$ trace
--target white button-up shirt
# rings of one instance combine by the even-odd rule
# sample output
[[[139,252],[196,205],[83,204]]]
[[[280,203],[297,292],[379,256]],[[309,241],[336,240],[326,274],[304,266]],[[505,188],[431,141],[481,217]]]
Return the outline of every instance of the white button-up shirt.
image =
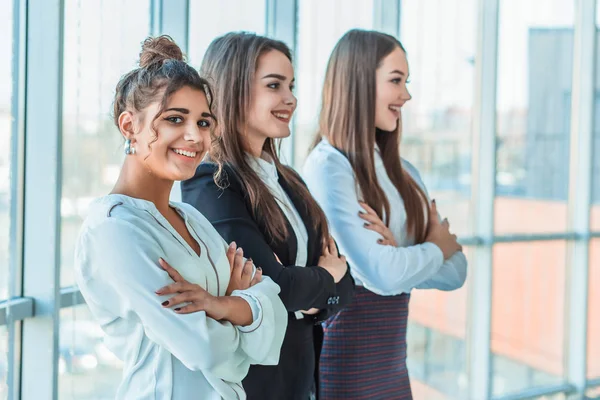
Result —
[[[347,256],[357,285],[361,285],[373,292],[382,295],[396,295],[409,292],[414,288],[435,288],[443,290],[451,290],[461,287],[466,278],[467,260],[462,252],[456,253],[445,261],[441,249],[433,243],[414,244],[414,238],[407,234],[406,223],[407,218],[403,200],[387,174],[379,152],[375,150],[375,165],[377,178],[390,204],[390,221],[389,226],[399,247],[377,244],[380,234],[364,227],[365,221],[357,214],[363,210],[359,203],[362,197],[359,193],[351,164],[345,156],[324,139],[311,151],[304,165],[303,176],[312,194],[322,207],[328,219],[332,233],[340,248],[340,252]],[[423,183],[416,169],[408,161],[402,160],[403,167],[421,188],[426,191]]]
[[[230,267],[226,255],[227,245],[208,221],[194,207],[181,203],[171,203],[172,207],[182,216],[190,233],[201,247],[200,257],[159,212],[151,202],[122,195],[109,195],[94,202],[80,232],[75,255],[76,278],[82,294],[95,317],[106,334],[105,343],[124,363],[123,376],[116,399],[172,399],[246,399],[241,383],[251,364],[277,365],[287,323],[287,312],[278,295],[279,287],[267,277],[249,289],[231,293],[245,299],[253,309],[254,322],[249,326],[235,326],[228,322],[210,319],[203,311],[185,315],[176,314],[172,309],[162,307],[161,303],[172,296],[157,296],[154,291],[173,282],[158,263],[159,257],[165,258],[189,282],[198,284],[214,296],[224,296],[230,279]]]

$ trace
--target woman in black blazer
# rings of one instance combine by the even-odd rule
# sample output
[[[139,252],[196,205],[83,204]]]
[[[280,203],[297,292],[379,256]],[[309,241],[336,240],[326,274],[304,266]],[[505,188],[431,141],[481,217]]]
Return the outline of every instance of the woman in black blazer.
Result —
[[[334,314],[351,301],[354,290],[354,281],[349,272],[345,258],[338,254],[336,243],[330,238],[326,217],[295,170],[280,164],[274,140],[289,136],[289,122],[296,105],[293,89],[293,70],[289,48],[282,42],[248,33],[231,33],[214,40],[209,47],[203,61],[200,74],[212,82],[215,93],[212,106],[218,122],[217,136],[209,157],[199,167],[194,178],[181,183],[183,200],[197,208],[228,242],[235,241],[262,271],[281,287],[280,296],[288,311],[288,326],[278,366],[269,367],[253,365],[243,384],[249,399],[307,400],[315,388],[317,365],[322,342],[322,329],[319,322]]]

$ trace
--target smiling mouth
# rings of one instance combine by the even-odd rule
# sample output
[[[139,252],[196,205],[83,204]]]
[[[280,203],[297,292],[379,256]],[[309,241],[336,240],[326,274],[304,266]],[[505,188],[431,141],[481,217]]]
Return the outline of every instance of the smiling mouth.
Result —
[[[399,106],[393,105],[395,106],[390,105],[388,108],[392,111],[397,114],[399,114],[401,109],[401,106]]]
[[[286,112],[272,112],[272,115],[276,117],[279,120],[288,124],[291,118],[291,114]]]
[[[186,150],[176,149],[172,149],[173,152],[179,155],[187,157],[192,159],[196,157],[197,153],[198,152],[184,151]]]

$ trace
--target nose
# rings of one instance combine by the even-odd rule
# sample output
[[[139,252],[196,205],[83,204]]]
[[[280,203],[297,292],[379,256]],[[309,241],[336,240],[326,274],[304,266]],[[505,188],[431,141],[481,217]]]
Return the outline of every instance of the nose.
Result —
[[[204,129],[196,125],[188,129],[187,129],[183,139],[192,144],[197,145],[202,148],[206,150],[210,145],[210,129]]]
[[[406,102],[412,99],[412,97],[409,91],[405,88],[404,92],[403,90],[402,99],[405,103]]]
[[[290,92],[286,98],[284,100],[284,104],[287,104],[285,105],[290,106],[295,109],[297,103],[297,99],[296,98],[292,92]]]

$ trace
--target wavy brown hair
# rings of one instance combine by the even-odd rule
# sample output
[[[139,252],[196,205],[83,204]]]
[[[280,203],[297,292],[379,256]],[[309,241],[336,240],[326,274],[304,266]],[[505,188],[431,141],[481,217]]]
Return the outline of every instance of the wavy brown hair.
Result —
[[[378,129],[375,125],[376,83],[376,72],[383,60],[397,48],[406,51],[401,43],[394,37],[380,32],[354,29],[347,32],[337,43],[329,59],[322,94],[322,107],[319,120],[319,131],[312,146],[313,148],[325,137],[331,144],[345,155],[351,164],[358,186],[365,202],[376,211],[389,227],[390,204],[378,181],[375,168],[374,154],[375,144],[379,147],[387,174],[403,199],[407,216],[407,229],[414,237],[417,243],[423,243],[427,235],[426,221],[430,218],[427,198],[424,192],[403,168],[400,155],[401,120],[395,131],[389,132]]]
[[[286,219],[276,200],[248,162],[245,150],[243,135],[238,128],[245,125],[251,104],[251,91],[260,56],[271,51],[279,51],[292,61],[291,51],[285,43],[255,34],[243,32],[232,32],[215,39],[209,46],[203,60],[200,71],[202,76],[207,78],[214,90],[213,111],[219,121],[215,143],[211,147],[210,158],[219,165],[213,180],[221,188],[227,184],[227,178],[223,172],[223,164],[230,165],[239,178],[251,206],[251,212],[254,220],[267,220],[266,228],[271,240],[285,241],[289,233],[285,223]],[[315,228],[321,235],[322,241],[329,237],[329,231],[324,213],[312,196],[297,173],[282,164],[278,155],[279,146],[274,139],[267,138],[262,149],[274,160],[279,176],[283,178],[294,192],[301,198]]]

